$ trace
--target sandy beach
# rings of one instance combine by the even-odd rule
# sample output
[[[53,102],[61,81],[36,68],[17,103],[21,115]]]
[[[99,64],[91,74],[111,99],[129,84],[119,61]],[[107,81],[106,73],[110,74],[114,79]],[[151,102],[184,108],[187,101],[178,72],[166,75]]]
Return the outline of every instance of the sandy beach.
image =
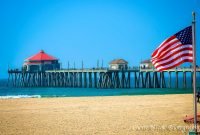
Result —
[[[102,97],[80,97],[58,98],[38,98],[16,99],[0,99],[0,135],[9,134],[35,134],[39,135],[48,134],[56,134],[79,135],[93,135],[91,134],[103,135],[107,134],[112,135],[141,134],[186,134],[190,125],[183,122],[183,118],[188,114],[193,114],[192,94],[184,94],[180,95],[159,95],[137,96],[124,96]]]

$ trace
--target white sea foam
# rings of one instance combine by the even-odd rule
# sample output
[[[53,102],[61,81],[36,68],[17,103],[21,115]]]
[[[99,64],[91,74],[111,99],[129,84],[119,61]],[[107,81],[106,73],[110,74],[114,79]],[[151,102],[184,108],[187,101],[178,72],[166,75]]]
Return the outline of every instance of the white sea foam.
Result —
[[[0,96],[0,99],[12,99],[25,98],[41,98],[41,96],[39,95],[11,95],[7,96]]]

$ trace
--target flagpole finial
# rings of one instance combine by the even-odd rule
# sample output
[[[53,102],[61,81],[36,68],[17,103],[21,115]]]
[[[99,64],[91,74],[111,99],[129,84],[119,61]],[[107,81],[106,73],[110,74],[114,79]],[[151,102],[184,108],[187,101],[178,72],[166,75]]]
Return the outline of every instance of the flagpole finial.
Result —
[[[193,10],[192,14],[193,18],[193,22],[195,22],[195,12]]]

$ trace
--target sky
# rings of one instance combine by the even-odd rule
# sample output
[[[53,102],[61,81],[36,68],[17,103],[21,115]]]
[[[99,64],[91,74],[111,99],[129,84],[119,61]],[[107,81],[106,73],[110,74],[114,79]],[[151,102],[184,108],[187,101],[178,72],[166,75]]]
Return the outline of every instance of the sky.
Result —
[[[105,67],[107,67],[110,61],[117,58],[122,58],[128,61],[130,66],[138,66],[141,60],[149,59],[152,53],[159,45],[162,41],[188,26],[191,25],[192,17],[192,11],[196,11],[196,17],[197,21],[196,25],[197,59],[197,64],[200,64],[200,0],[122,0],[0,0],[0,78],[7,78],[7,68],[21,68],[24,60],[29,57],[37,53],[42,49],[47,53],[56,57],[59,58],[63,68],[67,67],[67,63],[69,62],[72,67],[75,63],[76,68],[80,68],[83,60],[85,68],[91,68],[97,66],[97,60],[99,60],[101,65],[102,60]]]

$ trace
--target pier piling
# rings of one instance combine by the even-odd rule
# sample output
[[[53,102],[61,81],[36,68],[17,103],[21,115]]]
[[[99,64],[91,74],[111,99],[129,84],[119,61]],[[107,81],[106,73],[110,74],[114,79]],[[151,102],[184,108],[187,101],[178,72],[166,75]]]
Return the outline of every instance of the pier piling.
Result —
[[[27,72],[16,70],[8,70],[8,86],[17,87],[63,87],[78,88],[76,87],[83,88],[139,88],[173,88],[172,83],[172,77],[174,74],[175,80],[175,84],[174,88],[179,88],[179,73],[183,76],[182,81],[183,85],[182,88],[191,88],[193,81],[191,76],[191,80],[187,77],[187,73],[193,75],[193,71],[189,68],[185,69],[176,69],[160,72],[158,72],[153,69],[137,69],[117,70],[101,69],[77,69],[55,70],[50,70],[42,72]],[[200,73],[200,69],[198,67],[196,72]],[[191,86],[188,86],[189,82],[191,81]],[[166,80],[168,81],[166,86]]]

